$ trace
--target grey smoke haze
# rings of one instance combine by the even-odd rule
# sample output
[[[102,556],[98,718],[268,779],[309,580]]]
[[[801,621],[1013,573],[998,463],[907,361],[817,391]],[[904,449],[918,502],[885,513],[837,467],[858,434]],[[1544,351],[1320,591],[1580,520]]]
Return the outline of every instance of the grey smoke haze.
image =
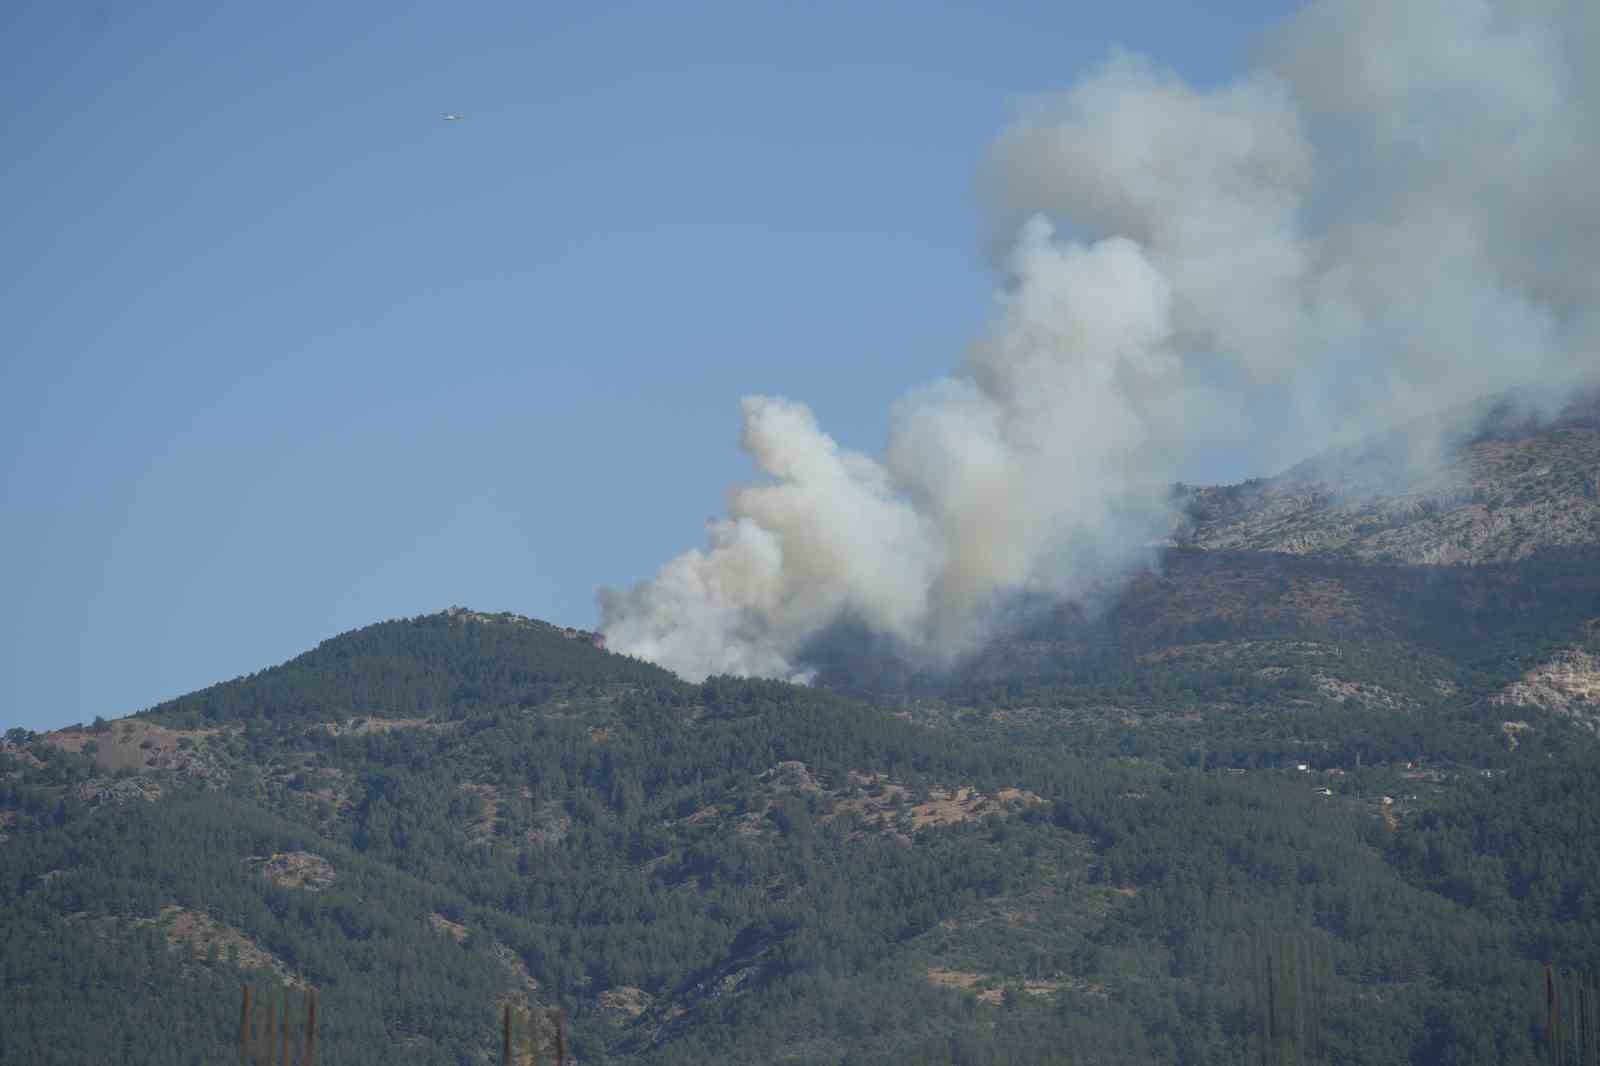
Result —
[[[1317,0],[1264,42],[1260,67],[1221,89],[1199,91],[1142,57],[1120,53],[1064,94],[1034,100],[991,147],[980,176],[1000,284],[992,324],[953,374],[910,392],[893,410],[889,447],[877,458],[848,451],[829,438],[802,404],[774,397],[746,398],[741,445],[767,480],[731,492],[728,517],[711,525],[708,545],[670,560],[650,582],[601,593],[602,626],[611,648],[653,660],[695,681],[712,673],[802,677],[797,654],[824,627],[847,617],[917,653],[946,660],[974,647],[999,609],[1019,594],[1072,598],[1129,566],[1172,528],[1168,491],[1196,447],[1261,442],[1245,413],[1265,395],[1290,406],[1290,459],[1512,386],[1553,400],[1596,375],[1600,319],[1600,72],[1600,5],[1562,0]]]

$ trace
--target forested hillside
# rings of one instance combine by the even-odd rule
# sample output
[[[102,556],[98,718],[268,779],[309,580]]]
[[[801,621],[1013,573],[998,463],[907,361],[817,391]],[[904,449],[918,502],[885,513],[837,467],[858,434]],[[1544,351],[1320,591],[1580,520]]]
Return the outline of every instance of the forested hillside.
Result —
[[[935,723],[1046,736],[1080,754],[1136,755],[1206,767],[1269,765],[1300,759],[1341,767],[1429,755],[1480,768],[1503,765],[1516,743],[1538,731],[1600,728],[1600,676],[1592,656],[1600,650],[1600,552],[1570,548],[1514,564],[1490,566],[1375,566],[1344,560],[1270,553],[1165,551],[1100,608],[1051,607],[1026,618],[952,671],[922,667],[868,641],[831,640],[818,651],[823,682]]]
[[[1177,560],[1100,619],[1054,615],[959,678],[903,675],[858,697],[774,683],[715,678],[698,687],[593,646],[587,635],[511,616],[455,611],[360,629],[288,663],[122,719],[37,737],[13,731],[0,754],[0,1063],[195,1063],[228,1061],[243,979],[310,984],[322,992],[322,1062],[492,1062],[501,1003],[563,1008],[579,1062],[1236,1063],[1262,1055],[1261,944],[1285,944],[1316,965],[1306,998],[1276,1008],[1318,1021],[1328,1061],[1355,1063],[1529,1062],[1542,1055],[1540,962],[1599,969],[1600,757],[1580,715],[1534,707],[1506,711],[1501,686],[1598,615],[1585,564],[1459,586],[1425,582],[1382,599],[1357,576],[1282,570],[1280,601],[1304,605],[1296,582],[1343,580],[1365,621],[1306,633],[1259,606],[1210,636],[1159,618],[1194,561]],[[1517,587],[1523,624],[1467,617],[1448,605]],[[1259,562],[1214,559],[1216,575]],[[1414,593],[1442,587],[1437,611]]]

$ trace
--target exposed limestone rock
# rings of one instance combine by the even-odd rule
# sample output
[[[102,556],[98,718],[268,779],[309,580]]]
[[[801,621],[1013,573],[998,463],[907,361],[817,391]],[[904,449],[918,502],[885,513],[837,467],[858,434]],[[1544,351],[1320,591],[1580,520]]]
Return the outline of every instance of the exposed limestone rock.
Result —
[[[1558,653],[1549,660],[1526,673],[1521,680],[1513,683],[1491,699],[1495,704],[1531,707],[1573,718],[1588,729],[1600,732],[1600,658],[1575,648]]]
[[[427,920],[430,926],[436,931],[451,937],[457,944],[464,943],[468,935],[468,929],[463,925],[452,921],[435,911],[427,916]]]
[[[917,795],[905,786],[877,776],[851,772],[851,783],[859,791],[853,796],[840,798],[835,807],[835,815],[849,809],[893,835],[904,836],[926,829],[980,819],[993,815],[1011,814],[1045,800],[1031,791],[1003,787],[991,796],[965,786],[953,788],[930,787]]]
[[[1544,550],[1600,543],[1600,407],[1591,396],[1575,403],[1546,428],[1519,421],[1508,409],[1491,413],[1473,439],[1431,461],[1426,439],[1401,432],[1368,448],[1323,456],[1276,477],[1230,486],[1181,489],[1187,520],[1173,535],[1177,544],[1214,550],[1256,550],[1329,555],[1421,565],[1475,564],[1519,561]]]
[[[306,987],[306,983],[294,973],[284,961],[265,949],[245,934],[203,912],[169,904],[161,908],[156,917],[130,917],[80,912],[69,915],[67,921],[87,926],[101,936],[119,938],[135,928],[154,926],[161,930],[171,951],[185,951],[197,960],[208,960],[215,949],[215,958],[220,962],[231,960],[240,968],[266,971],[282,984],[299,989]]]
[[[1329,675],[1319,673],[1312,676],[1312,681],[1323,695],[1331,699],[1353,701],[1370,706],[1398,710],[1413,707],[1415,702],[1379,685],[1346,681]]]
[[[169,945],[175,948],[185,948],[197,958],[207,958],[213,945],[217,948],[219,957],[225,957],[231,947],[238,965],[247,969],[266,969],[282,983],[297,989],[306,987],[305,981],[293,973],[285,962],[234,928],[215,920],[205,913],[174,906],[162,908],[158,922],[165,930]]]
[[[1081,979],[1065,978],[1054,980],[1034,980],[1007,984],[994,975],[935,967],[927,970],[925,976],[929,982],[940,987],[956,989],[972,993],[981,1002],[992,1005],[1003,1003],[1007,989],[1023,994],[1041,997],[1050,997],[1063,990],[1072,991],[1102,999],[1109,996],[1104,987]]]
[[[654,1005],[654,997],[639,988],[631,986],[619,986],[601,993],[598,997],[598,1006],[601,1016],[613,1024],[625,1024],[632,1021],[647,1012]]]
[[[133,777],[114,779],[96,777],[80,783],[75,788],[76,797],[84,802],[100,806],[120,806],[130,802],[141,801],[154,802],[162,796],[163,792],[160,786],[153,781],[142,777]]]
[[[461,726],[461,722],[447,721],[442,722],[429,718],[407,718],[353,717],[342,722],[317,723],[311,729],[332,736],[363,736],[373,734],[383,734],[399,730],[414,729],[432,732],[441,732],[457,729]]]
[[[253,856],[242,860],[246,869],[282,887],[301,889],[310,892],[320,892],[332,886],[336,877],[335,869],[327,860],[310,852],[296,851],[263,857]]]
[[[822,787],[804,763],[792,760],[779,763],[759,776],[758,780],[778,792],[797,793],[819,793],[823,791]]]
[[[1531,724],[1525,721],[1507,721],[1501,723],[1501,730],[1507,745],[1511,750],[1515,750],[1520,742],[1520,735],[1532,729]]]

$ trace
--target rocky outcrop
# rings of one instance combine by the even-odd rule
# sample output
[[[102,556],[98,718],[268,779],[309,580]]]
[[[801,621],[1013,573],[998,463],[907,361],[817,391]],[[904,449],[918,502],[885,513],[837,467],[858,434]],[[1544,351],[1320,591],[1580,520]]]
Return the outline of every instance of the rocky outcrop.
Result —
[[[650,1010],[654,1004],[654,997],[641,989],[631,986],[619,986],[601,993],[597,998],[598,1013],[607,1021],[619,1025],[630,1023]]]
[[[103,724],[98,728],[70,728],[40,735],[39,741],[48,746],[89,757],[101,771],[182,780],[199,780],[217,788],[227,782],[229,775],[214,745],[222,730],[184,730],[168,728],[140,718],[127,718]]]
[[[1600,733],[1600,657],[1577,649],[1570,649],[1558,653],[1491,698],[1491,702],[1506,706],[1531,707],[1571,718],[1592,731]]]
[[[198,962],[227,964],[246,970],[262,971],[279,983],[295,988],[306,988],[306,982],[294,972],[286,962],[237,929],[201,911],[167,904],[153,917],[145,917],[78,912],[67,916],[68,923],[92,929],[97,935],[110,939],[120,939],[137,929],[152,927],[161,931],[170,950],[184,952]]]
[[[1320,555],[1415,565],[1443,565],[1517,562],[1544,551],[1600,544],[1600,405],[1591,398],[1573,405],[1559,418],[1543,425],[1492,417],[1461,444],[1443,447],[1415,432],[1397,434],[1366,449],[1334,453],[1297,466],[1280,476],[1229,486],[1179,489],[1177,502],[1185,515],[1173,537],[1176,545],[1211,550],[1248,550]]]
[[[128,777],[119,779],[103,778],[93,778],[78,784],[74,791],[77,798],[86,803],[101,806],[118,806],[137,801],[154,802],[162,796],[163,792],[160,786],[153,781],[142,777]]]
[[[802,761],[782,761],[756,778],[760,783],[765,784],[775,792],[797,793],[799,794],[820,793],[825,790]]]
[[[336,878],[336,871],[328,860],[310,852],[297,851],[286,853],[276,853],[270,856],[255,856],[244,859],[245,869],[282,887],[299,889],[309,892],[320,892],[332,886]]]
[[[441,914],[434,912],[427,916],[428,923],[432,929],[450,937],[458,944],[464,943],[469,935],[466,926],[450,920]]]

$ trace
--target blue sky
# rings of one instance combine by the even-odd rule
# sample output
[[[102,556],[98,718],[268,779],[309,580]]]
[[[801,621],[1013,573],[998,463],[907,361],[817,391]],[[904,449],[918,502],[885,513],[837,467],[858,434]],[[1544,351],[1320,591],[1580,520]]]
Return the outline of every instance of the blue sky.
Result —
[[[0,6],[0,233],[0,725],[40,729],[121,713],[283,660],[346,628],[459,604],[592,625],[596,586],[634,582],[689,545],[749,468],[735,447],[740,395],[775,392],[806,402],[845,444],[875,451],[895,396],[951,367],[987,316],[994,282],[983,263],[971,179],[979,153],[1023,97],[1065,87],[1118,46],[1146,53],[1203,85],[1230,78],[1288,3],[961,4],[684,2],[675,4],[111,3],[21,1]]]

